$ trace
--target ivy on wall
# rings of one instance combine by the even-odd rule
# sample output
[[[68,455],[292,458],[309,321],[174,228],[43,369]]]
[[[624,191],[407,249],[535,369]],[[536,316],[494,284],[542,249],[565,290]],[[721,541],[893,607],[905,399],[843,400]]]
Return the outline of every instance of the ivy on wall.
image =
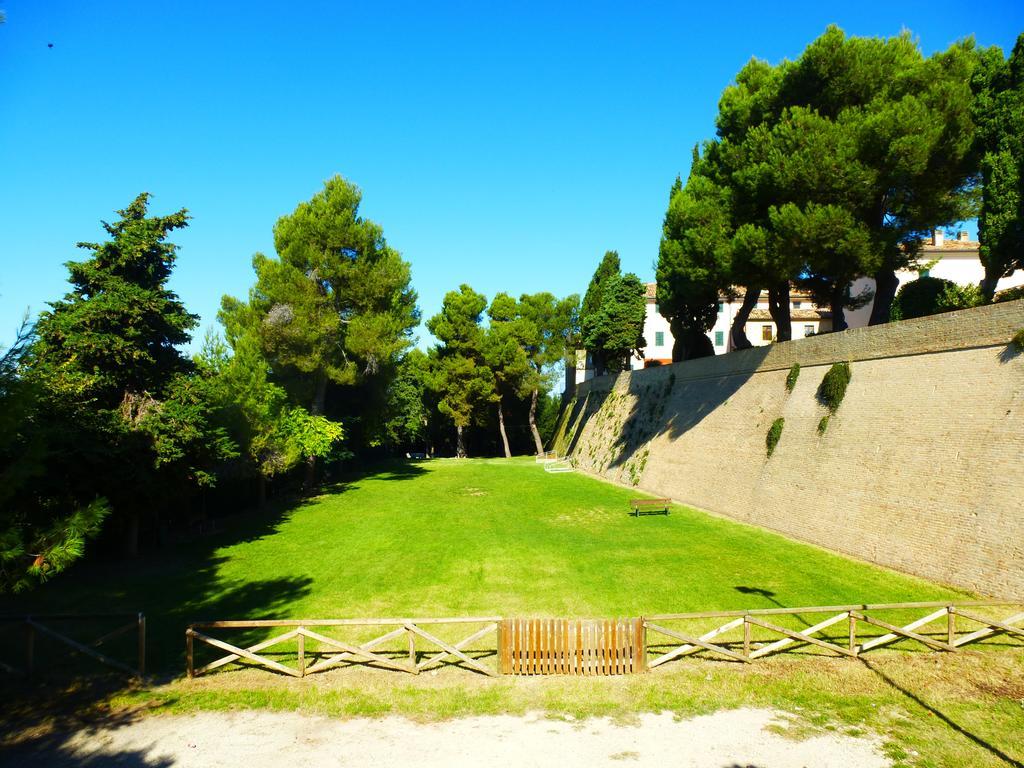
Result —
[[[788,392],[792,392],[797,382],[800,372],[800,367],[799,363],[794,363],[790,369],[786,379],[786,388]]]
[[[771,457],[780,439],[783,429],[785,420],[781,417],[773,422],[768,431],[766,438],[767,457]]]
[[[847,387],[852,377],[850,365],[846,362],[834,363],[823,379],[817,393],[819,401],[828,408],[831,413],[835,413],[844,398]]]

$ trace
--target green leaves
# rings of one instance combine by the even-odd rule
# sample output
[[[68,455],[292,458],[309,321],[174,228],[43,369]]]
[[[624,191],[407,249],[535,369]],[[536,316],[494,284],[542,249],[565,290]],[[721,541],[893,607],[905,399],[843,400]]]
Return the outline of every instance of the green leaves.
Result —
[[[487,305],[486,297],[474,291],[470,286],[463,284],[458,291],[450,291],[445,296],[441,312],[428,320],[427,327],[442,343],[435,353],[431,387],[439,396],[438,408],[442,414],[448,416],[459,430],[470,425],[475,414],[482,405],[497,400],[495,375],[485,362],[485,336],[480,324],[482,314]]]
[[[981,260],[987,270],[982,286],[986,300],[991,300],[1000,279],[1018,269],[1024,269],[1024,34],[1021,34],[1008,60],[1004,60],[1002,52],[995,47],[978,51],[978,65],[972,79],[972,85],[976,95],[973,117],[978,126],[975,150],[980,159],[982,182],[982,196],[978,222]]]
[[[276,259],[257,253],[252,260],[257,279],[248,299],[255,316],[249,323],[257,330],[265,356],[279,374],[290,368],[302,374],[324,375],[336,384],[351,385],[394,364],[411,344],[411,335],[420,318],[408,263],[385,242],[381,226],[358,215],[361,193],[356,186],[335,175],[310,201],[299,204],[293,213],[280,218],[274,228]],[[226,298],[221,306],[225,312],[232,312],[235,300]]]
[[[704,330],[709,318],[693,310],[710,303],[713,290],[733,285],[758,288],[798,281],[821,304],[832,304],[835,329],[845,328],[842,310],[865,303],[871,296],[850,297],[847,286],[860,275],[874,275],[890,286],[893,270],[912,263],[923,232],[969,217],[973,204],[972,95],[969,85],[976,61],[970,44],[960,44],[927,59],[907,33],[890,39],[848,37],[832,25],[794,61],[773,65],[754,60],[746,65],[722,97],[717,121],[718,137],[695,162],[688,182],[669,205],[659,260],[659,285],[669,283],[658,302],[685,327]],[[875,313],[887,317],[891,293],[879,291]]]
[[[188,362],[175,347],[188,341],[198,321],[165,286],[176,256],[176,246],[165,241],[172,230],[186,226],[188,217],[184,209],[166,217],[147,217],[148,193],[142,193],[121,213],[122,219],[103,226],[113,238],[101,244],[79,243],[93,254],[85,261],[68,263],[73,290],[40,316],[37,325],[38,342],[34,349],[32,375],[60,396],[97,403],[104,408],[116,408],[125,391],[148,392],[156,397],[174,374],[189,370]]]
[[[619,258],[617,252],[609,251],[605,255],[594,275],[585,297],[580,315],[580,326],[582,341],[595,360],[598,376],[607,371],[617,371],[628,365],[627,359],[630,354],[643,348],[645,344],[642,334],[646,310],[645,287],[632,273],[623,276],[619,274]]]

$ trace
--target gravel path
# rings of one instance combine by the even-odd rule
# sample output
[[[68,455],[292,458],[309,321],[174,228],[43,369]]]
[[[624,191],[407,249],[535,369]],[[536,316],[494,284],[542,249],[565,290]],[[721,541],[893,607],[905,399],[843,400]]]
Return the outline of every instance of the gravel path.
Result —
[[[620,725],[605,719],[566,722],[539,717],[487,716],[424,724],[396,717],[342,720],[291,713],[256,711],[143,717],[119,726],[77,732],[62,743],[28,754],[9,755],[5,764],[25,767],[46,766],[161,768],[238,768],[372,766],[382,768],[416,765],[455,768],[556,766],[560,768],[637,765],[670,768],[885,768],[891,764],[882,754],[877,741],[830,732],[800,741],[789,739],[765,727],[786,723],[783,714],[766,710],[740,709],[679,721],[669,713],[640,715],[636,724]]]

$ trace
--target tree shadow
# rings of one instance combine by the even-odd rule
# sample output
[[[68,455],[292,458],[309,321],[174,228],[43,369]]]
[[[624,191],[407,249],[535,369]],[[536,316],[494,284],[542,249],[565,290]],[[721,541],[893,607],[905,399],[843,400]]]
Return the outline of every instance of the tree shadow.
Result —
[[[621,422],[612,424],[612,436],[606,452],[591,445],[596,460],[599,451],[608,461],[596,461],[598,472],[623,467],[633,461],[639,451],[654,438],[666,433],[674,440],[695,427],[738,392],[757,370],[772,349],[769,345],[735,352],[637,371],[594,378],[588,382],[583,397],[578,399],[568,422],[572,430],[566,454],[575,456],[581,434],[588,423],[593,422],[596,427],[604,426],[602,420],[609,417],[600,411],[610,398],[621,397],[614,389],[621,375],[629,375],[627,394],[633,396],[633,403]]]
[[[1019,357],[1024,353],[1024,349],[1017,345],[1016,341],[1011,341],[999,352],[998,359],[1001,364],[1006,364]]]
[[[114,750],[90,747],[82,749],[71,743],[74,736],[89,738],[103,731],[115,730],[130,725],[141,715],[138,711],[112,711],[98,702],[124,687],[123,678],[95,678],[70,686],[48,686],[44,688],[46,695],[12,702],[6,697],[0,712],[7,731],[0,738],[0,764],[30,768],[56,766],[67,766],[77,768],[104,768],[116,766],[131,768],[168,768],[174,764],[172,759],[150,757],[145,750]]]
[[[889,686],[920,707],[941,721],[954,731],[960,734],[1008,765],[1018,768],[1024,768],[1024,763],[1007,754],[997,747],[969,730],[955,721],[936,707],[928,703],[918,695],[892,678],[866,658],[858,657],[862,664]]]
[[[761,597],[780,608],[787,608],[789,607],[775,598],[776,593],[766,589],[747,586],[734,586],[733,589],[741,594]],[[802,615],[796,614],[790,614],[806,627],[812,626],[812,624],[805,620]]]

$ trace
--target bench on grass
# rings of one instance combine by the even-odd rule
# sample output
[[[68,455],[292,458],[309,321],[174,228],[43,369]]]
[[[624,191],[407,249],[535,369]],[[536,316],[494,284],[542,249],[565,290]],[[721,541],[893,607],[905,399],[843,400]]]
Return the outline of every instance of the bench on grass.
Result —
[[[630,507],[634,516],[639,516],[642,514],[669,514],[669,506],[672,504],[671,499],[665,498],[655,498],[653,499],[644,498],[630,500]]]

